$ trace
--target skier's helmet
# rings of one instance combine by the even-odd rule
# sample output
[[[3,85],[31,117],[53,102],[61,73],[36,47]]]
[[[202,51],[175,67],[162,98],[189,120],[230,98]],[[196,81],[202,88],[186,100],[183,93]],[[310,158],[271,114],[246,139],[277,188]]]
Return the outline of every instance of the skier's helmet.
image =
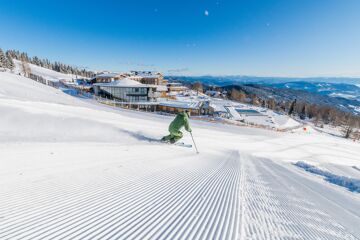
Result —
[[[190,116],[190,111],[187,109],[186,108],[185,112],[188,116],[189,118]]]

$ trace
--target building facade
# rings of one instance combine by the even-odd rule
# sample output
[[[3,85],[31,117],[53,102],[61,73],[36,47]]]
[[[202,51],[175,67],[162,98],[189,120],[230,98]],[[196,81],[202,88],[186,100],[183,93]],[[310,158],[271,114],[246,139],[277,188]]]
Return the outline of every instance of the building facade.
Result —
[[[156,85],[166,85],[166,80],[164,80],[163,76],[161,73],[148,71],[131,71],[128,77],[128,78],[139,82],[143,84]]]
[[[92,79],[92,83],[109,83],[115,81],[120,80],[126,77],[121,74],[117,73],[102,73],[97,75]]]
[[[156,86],[147,85],[134,81],[130,79],[126,79],[108,83],[98,83],[93,85],[95,95],[107,98],[114,99],[121,101],[128,102],[141,102],[156,101],[160,94],[156,91]]]

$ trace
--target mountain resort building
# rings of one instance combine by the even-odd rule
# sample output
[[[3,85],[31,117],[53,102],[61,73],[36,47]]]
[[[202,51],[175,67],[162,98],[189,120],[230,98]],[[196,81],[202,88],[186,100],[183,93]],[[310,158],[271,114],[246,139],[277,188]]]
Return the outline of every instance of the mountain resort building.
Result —
[[[118,73],[111,73],[105,72],[97,75],[92,79],[92,83],[109,83],[118,80],[120,80],[126,77],[126,76],[123,75]]]
[[[157,86],[151,85],[142,84],[136,81],[127,78],[109,83],[97,83],[93,85],[95,95],[124,102],[147,102],[156,101],[156,98],[160,97],[160,95],[157,91]]]
[[[158,72],[144,71],[131,71],[128,77],[128,78],[132,80],[137,81],[143,84],[160,85],[166,85],[166,81],[167,83],[166,79],[165,81],[162,74]]]

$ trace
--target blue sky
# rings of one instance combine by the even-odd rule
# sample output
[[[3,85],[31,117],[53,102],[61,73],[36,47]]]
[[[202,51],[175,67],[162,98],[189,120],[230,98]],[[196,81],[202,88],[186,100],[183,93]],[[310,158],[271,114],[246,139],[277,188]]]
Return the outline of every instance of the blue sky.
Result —
[[[176,75],[232,75],[283,76],[360,76],[360,0],[354,0],[182,0],[176,1],[166,0],[142,1],[138,0],[124,1],[107,0],[97,1],[54,1],[0,0],[0,47],[4,49],[18,49],[40,57],[47,57],[51,60],[57,60],[78,66],[99,70],[123,71],[133,69],[156,70]]]

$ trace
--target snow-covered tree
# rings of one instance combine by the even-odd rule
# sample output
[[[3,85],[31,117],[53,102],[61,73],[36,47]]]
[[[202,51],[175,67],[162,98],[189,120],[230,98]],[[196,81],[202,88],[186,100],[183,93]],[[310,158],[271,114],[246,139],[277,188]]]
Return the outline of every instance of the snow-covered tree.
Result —
[[[7,51],[6,54],[5,53],[7,59],[8,67],[10,70],[13,70],[15,66],[15,65],[12,58],[10,54],[9,55]]]
[[[25,77],[28,77],[30,75],[31,71],[29,64],[24,60],[22,60],[21,63],[21,70]]]
[[[63,73],[70,74],[78,75],[86,77],[91,77],[96,76],[94,72],[83,69],[62,63],[58,62],[51,63],[48,59],[42,59],[37,56],[29,57],[27,53],[18,51],[16,50],[9,50],[6,52],[6,56],[10,59],[11,57],[11,62],[8,62],[8,65],[12,67],[13,63],[12,59],[14,59],[18,60],[22,62],[21,66],[22,70],[27,69],[28,69],[28,63],[29,63],[52,70]],[[25,75],[27,71],[23,71]],[[10,67],[6,67],[10,69],[12,68]]]
[[[6,57],[2,49],[0,47],[0,68],[8,68],[7,58]]]

